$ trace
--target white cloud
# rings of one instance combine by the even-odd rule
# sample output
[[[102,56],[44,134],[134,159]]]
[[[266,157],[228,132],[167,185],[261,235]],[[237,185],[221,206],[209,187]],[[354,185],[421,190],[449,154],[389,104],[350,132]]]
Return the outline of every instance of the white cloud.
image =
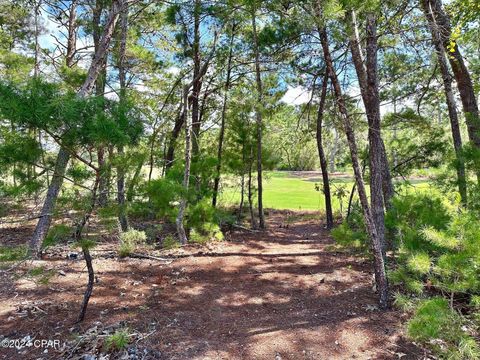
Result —
[[[311,91],[300,86],[295,86],[297,87],[289,87],[287,91],[282,98],[281,101],[287,104],[292,105],[299,105],[304,104],[309,102],[311,98]]]

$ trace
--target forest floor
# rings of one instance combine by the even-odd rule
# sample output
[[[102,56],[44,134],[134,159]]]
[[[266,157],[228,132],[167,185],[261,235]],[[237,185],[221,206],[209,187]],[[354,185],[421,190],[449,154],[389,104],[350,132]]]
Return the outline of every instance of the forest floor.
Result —
[[[85,321],[79,325],[75,325],[87,278],[83,259],[67,259],[70,247],[57,247],[42,260],[25,262],[12,271],[0,273],[0,338],[16,339],[59,340],[60,346],[48,347],[0,348],[0,359],[197,359],[427,359],[423,351],[403,338],[405,316],[396,310],[382,312],[377,309],[370,261],[335,248],[328,232],[321,227],[316,215],[287,211],[270,211],[268,218],[268,230],[264,232],[236,231],[228,235],[227,240],[202,247],[190,245],[184,248],[167,251],[154,251],[155,255],[172,259],[168,262],[145,259],[118,259],[113,242],[100,243],[93,252],[97,279]],[[130,342],[127,349],[106,356],[106,341],[118,329],[126,329]],[[1,229],[0,244],[12,243],[12,238],[28,240],[30,229]]]

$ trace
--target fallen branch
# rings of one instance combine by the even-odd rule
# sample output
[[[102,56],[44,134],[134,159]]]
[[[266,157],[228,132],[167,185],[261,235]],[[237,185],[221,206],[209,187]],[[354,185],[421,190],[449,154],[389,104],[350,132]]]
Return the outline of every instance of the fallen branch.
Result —
[[[173,260],[171,259],[163,258],[150,255],[146,254],[133,253],[129,255],[129,257],[134,258],[147,259],[165,262],[167,264],[169,264],[173,262]]]
[[[235,228],[240,229],[245,231],[254,232],[252,233],[257,233],[260,231],[253,229],[247,228],[243,226],[235,224],[230,225]]]

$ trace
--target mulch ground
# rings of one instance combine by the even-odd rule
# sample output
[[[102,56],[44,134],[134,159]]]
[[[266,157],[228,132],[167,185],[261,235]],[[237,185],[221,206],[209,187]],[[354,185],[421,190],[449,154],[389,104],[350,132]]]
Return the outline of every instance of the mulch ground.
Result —
[[[426,354],[403,337],[405,317],[397,311],[380,312],[376,306],[376,296],[372,288],[372,268],[369,261],[335,249],[328,233],[312,215],[284,212],[270,212],[268,219],[268,230],[264,232],[237,231],[229,235],[227,241],[202,247],[192,246],[154,254],[174,260],[170,263],[147,259],[117,259],[112,243],[100,244],[93,253],[97,278],[85,321],[79,325],[75,325],[87,277],[83,259],[67,259],[69,248],[53,249],[43,260],[26,262],[13,271],[1,273],[0,298],[0,337],[11,339],[59,340],[61,347],[0,348],[0,359],[273,359],[425,359]],[[128,349],[107,354],[104,342],[108,336],[120,328],[126,330],[131,337]],[[9,244],[10,231],[0,233],[0,243]],[[33,275],[31,269],[43,267],[42,273]]]

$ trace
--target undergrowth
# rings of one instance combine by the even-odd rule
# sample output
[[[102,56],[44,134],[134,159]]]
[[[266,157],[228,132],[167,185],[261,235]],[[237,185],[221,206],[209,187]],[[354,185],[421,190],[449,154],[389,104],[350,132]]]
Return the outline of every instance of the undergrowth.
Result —
[[[480,359],[480,347],[477,341],[480,327],[480,220],[477,212],[468,208],[463,208],[431,194],[410,194],[394,198],[391,208],[385,216],[387,244],[389,248],[389,256],[387,260],[387,270],[389,281],[395,291],[394,296],[394,305],[412,316],[407,324],[407,335],[414,341],[428,348],[441,359]],[[366,233],[360,210],[356,209],[349,219],[331,232],[338,245],[356,249],[368,249]]]

